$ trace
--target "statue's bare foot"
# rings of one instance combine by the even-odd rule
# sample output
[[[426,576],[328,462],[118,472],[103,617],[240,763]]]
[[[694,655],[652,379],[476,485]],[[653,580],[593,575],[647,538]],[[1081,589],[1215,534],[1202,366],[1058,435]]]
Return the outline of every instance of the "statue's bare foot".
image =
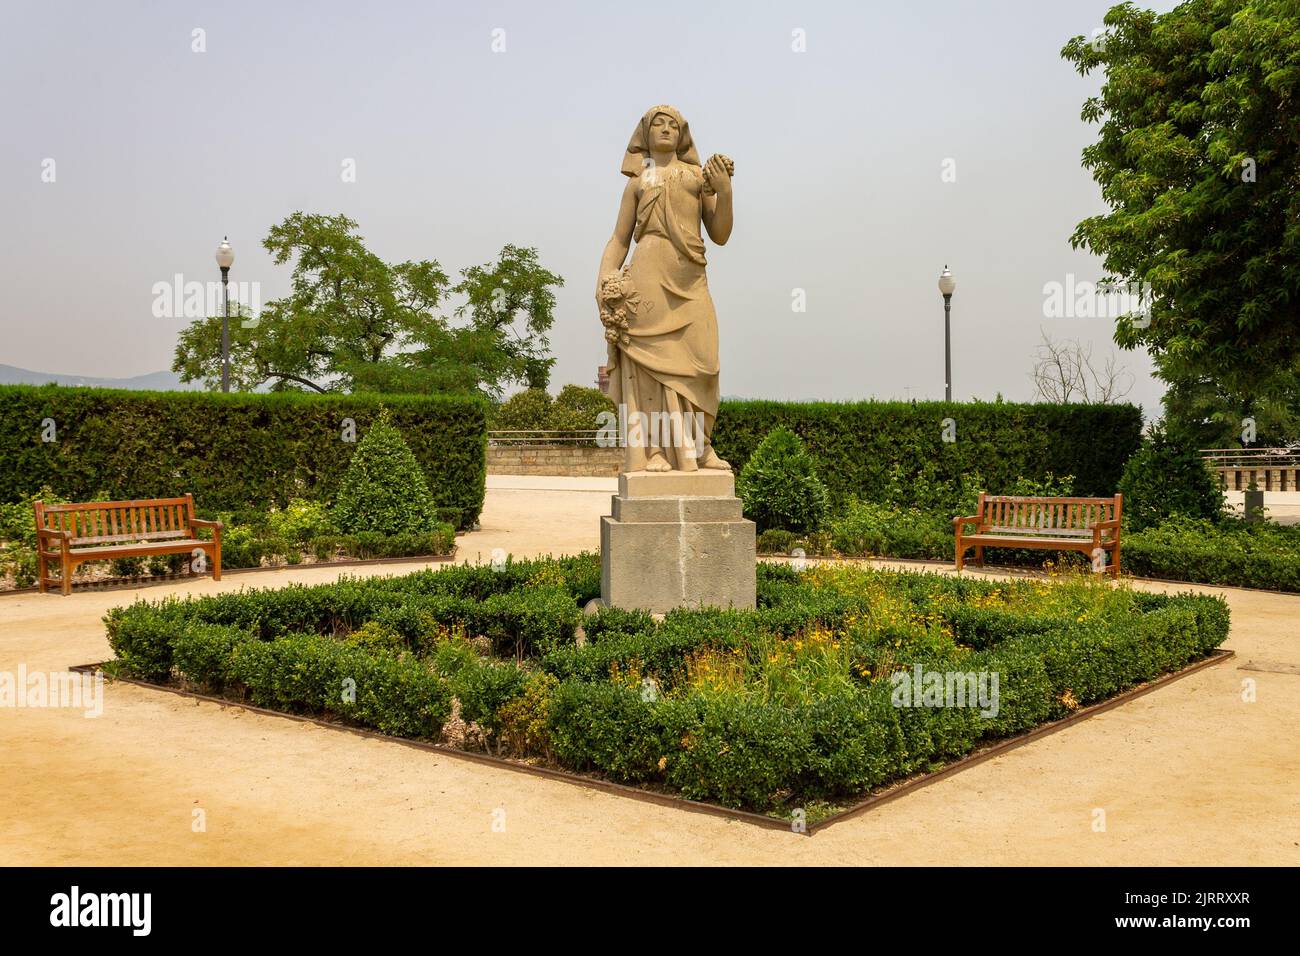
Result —
[[[724,470],[728,471],[732,470],[730,464],[726,461],[720,458],[711,446],[708,446],[703,457],[699,463],[699,467],[707,469]]]
[[[672,470],[672,466],[661,453],[656,452],[651,455],[644,469],[650,472],[666,472]]]

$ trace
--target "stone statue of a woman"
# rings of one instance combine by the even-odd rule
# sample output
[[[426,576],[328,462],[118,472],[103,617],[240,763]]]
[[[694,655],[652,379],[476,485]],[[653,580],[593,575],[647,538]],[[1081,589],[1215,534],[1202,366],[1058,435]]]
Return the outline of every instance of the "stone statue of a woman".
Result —
[[[627,178],[615,229],[601,259],[596,297],[609,346],[608,368],[611,397],[619,407],[626,446],[624,471],[731,470],[712,448],[711,437],[719,402],[719,359],[717,319],[707,284],[701,222],[715,244],[725,245],[733,228],[732,161],[716,154],[702,167],[686,121],[673,106],[651,107],[634,130],[621,166]],[[629,265],[623,265],[634,240],[636,244]]]

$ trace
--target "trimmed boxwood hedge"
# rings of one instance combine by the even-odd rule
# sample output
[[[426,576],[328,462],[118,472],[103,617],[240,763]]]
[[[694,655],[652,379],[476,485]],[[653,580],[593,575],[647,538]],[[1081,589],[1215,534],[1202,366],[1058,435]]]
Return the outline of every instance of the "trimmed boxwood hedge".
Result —
[[[20,501],[47,485],[71,500],[88,500],[102,491],[115,499],[160,497],[192,492],[203,514],[287,506],[292,497],[330,501],[358,444],[341,441],[344,418],[354,420],[358,441],[385,406],[425,472],[440,519],[468,528],[482,509],[486,471],[486,402],[470,397],[395,395],[226,394],[202,392],[153,392],[17,385],[0,387],[0,501]],[[42,442],[42,422],[54,420],[57,441]]]
[[[1076,495],[1114,495],[1126,461],[1141,444],[1142,411],[1136,406],[1125,404],[1059,404],[907,402],[790,402],[722,401],[712,437],[715,449],[739,471],[764,438],[779,425],[790,429],[803,441],[837,509],[854,497],[875,501],[885,494],[891,465],[900,464],[904,476],[920,474],[926,466],[937,467],[937,479],[957,486],[961,476],[978,470],[989,487],[1010,487],[1019,477],[1041,480],[1050,475],[1073,475]],[[947,417],[956,421],[956,442],[943,442],[942,423]]]
[[[1150,612],[1112,630],[1092,624],[1059,621],[1054,631],[1015,636],[963,660],[959,669],[999,673],[999,710],[995,718],[983,720],[976,710],[959,708],[897,708],[890,705],[890,685],[882,681],[857,694],[831,696],[793,706],[725,696],[646,700],[636,690],[575,676],[559,684],[551,717],[556,754],[572,769],[596,771],[624,783],[663,782],[690,798],[755,809],[771,809],[785,798],[836,800],[966,753],[983,740],[1015,734],[1071,712],[1063,700],[1068,692],[1081,707],[1185,665],[1215,649],[1227,637],[1228,613],[1223,601],[1197,596],[1152,596]],[[644,636],[640,648],[646,660],[661,648]],[[948,670],[949,663],[919,661],[925,669]],[[599,644],[577,655],[600,658]]]
[[[519,657],[540,656],[572,642],[582,614],[577,602],[590,592],[589,568],[570,560],[567,573],[564,562],[510,562],[497,571],[488,566],[463,565],[391,578],[341,578],[337,583],[242,590],[236,593],[157,602],[144,601],[111,610],[105,618],[110,644],[127,670],[139,677],[153,680],[165,678],[174,663],[174,639],[191,621],[241,629],[266,642],[301,633],[335,634],[351,632],[372,619],[398,632],[412,651],[427,650],[420,643],[438,628],[463,628],[467,633],[489,637],[496,653]],[[537,581],[537,568],[556,569],[548,581]]]
[[[136,604],[108,613],[109,639],[123,671],[154,681],[177,677],[287,711],[333,715],[397,735],[436,739],[456,696],[463,720],[477,723],[490,747],[540,734],[545,744],[518,754],[631,784],[665,787],[686,797],[777,813],[815,801],[843,802],[875,787],[963,755],[984,741],[1027,730],[1203,657],[1226,640],[1230,618],[1224,600],[1205,596],[1145,594],[1088,583],[1003,582],[856,569],[802,574],[786,566],[758,566],[758,610],[678,609],[657,620],[638,612],[604,609],[586,618],[587,643],[574,644],[582,606],[598,587],[599,561],[588,555],[570,559],[511,562],[497,568],[466,565],[408,575]],[[685,680],[702,659],[762,663],[829,633],[841,658],[862,663],[861,679],[766,693]],[[918,664],[925,670],[997,673],[998,713],[982,717],[976,708],[894,706],[888,673]],[[392,635],[393,645],[358,643],[350,636],[362,629]],[[482,647],[452,633],[488,637],[497,658],[481,658]],[[345,678],[355,680],[355,699],[339,696]],[[528,713],[527,733],[514,721]]]
[[[451,694],[446,681],[415,659],[377,655],[324,636],[303,633],[268,642],[251,640],[234,643],[228,675],[247,689],[255,704],[293,711],[333,714],[399,737],[427,737],[437,735],[450,714]]]
[[[1256,524],[1230,519],[1217,523],[1175,518],[1161,526],[1123,535],[1122,558],[1124,570],[1138,576],[1300,593],[1300,527],[1264,523]]]

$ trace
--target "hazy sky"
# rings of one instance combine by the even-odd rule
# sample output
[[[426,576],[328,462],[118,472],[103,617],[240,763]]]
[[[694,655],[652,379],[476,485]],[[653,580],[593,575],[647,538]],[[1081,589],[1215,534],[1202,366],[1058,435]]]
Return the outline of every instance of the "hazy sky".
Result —
[[[1098,359],[1113,349],[1110,320],[1044,318],[1044,283],[1098,278],[1099,261],[1068,246],[1077,221],[1103,210],[1098,189],[1078,162],[1095,131],[1078,119],[1081,104],[1100,80],[1079,78],[1058,51],[1070,37],[1100,28],[1107,0],[928,0],[916,3],[812,2],[497,3],[429,2],[16,3],[6,0],[0,64],[6,107],[0,134],[0,255],[7,286],[0,304],[0,363],[65,374],[129,376],[169,367],[182,319],[152,315],[155,282],[217,279],[214,246],[228,233],[237,256],[231,280],[259,281],[264,301],[286,293],[290,269],[273,265],[260,243],[270,226],[295,210],[351,215],[372,250],[389,260],[436,258],[448,272],[493,259],[505,243],[537,246],[544,264],[565,277],[552,342],[558,361],[552,384],[591,383],[606,349],[592,299],[596,272],[625,180],[618,171],[628,138],[643,110],[662,101],[682,109],[702,154],[724,152],[735,160],[735,231],[727,247],[709,247],[709,280],[719,315],[723,395],[781,398],[943,397],[943,321],[936,276],[946,262],[958,279],[953,303],[954,397],[1028,399],[1039,331],[1094,343]],[[1161,391],[1141,353],[1120,353],[1138,380],[1130,398],[1154,409]],[[807,312],[792,312],[794,289],[805,289]],[[793,51],[795,30],[804,31],[806,52]],[[347,160],[355,162],[355,182],[342,181]],[[207,51],[193,52],[198,28]]]

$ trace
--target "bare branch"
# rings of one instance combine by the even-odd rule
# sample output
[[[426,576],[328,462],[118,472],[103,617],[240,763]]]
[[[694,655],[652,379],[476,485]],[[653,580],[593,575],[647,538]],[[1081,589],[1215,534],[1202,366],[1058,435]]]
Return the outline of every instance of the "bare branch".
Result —
[[[1055,342],[1044,330],[1030,377],[1036,387],[1036,397],[1043,401],[1063,404],[1075,401],[1086,403],[1115,403],[1129,394],[1136,378],[1123,366],[1118,365],[1114,354],[1108,354],[1100,368],[1094,360],[1092,343],[1085,345],[1076,339]]]

